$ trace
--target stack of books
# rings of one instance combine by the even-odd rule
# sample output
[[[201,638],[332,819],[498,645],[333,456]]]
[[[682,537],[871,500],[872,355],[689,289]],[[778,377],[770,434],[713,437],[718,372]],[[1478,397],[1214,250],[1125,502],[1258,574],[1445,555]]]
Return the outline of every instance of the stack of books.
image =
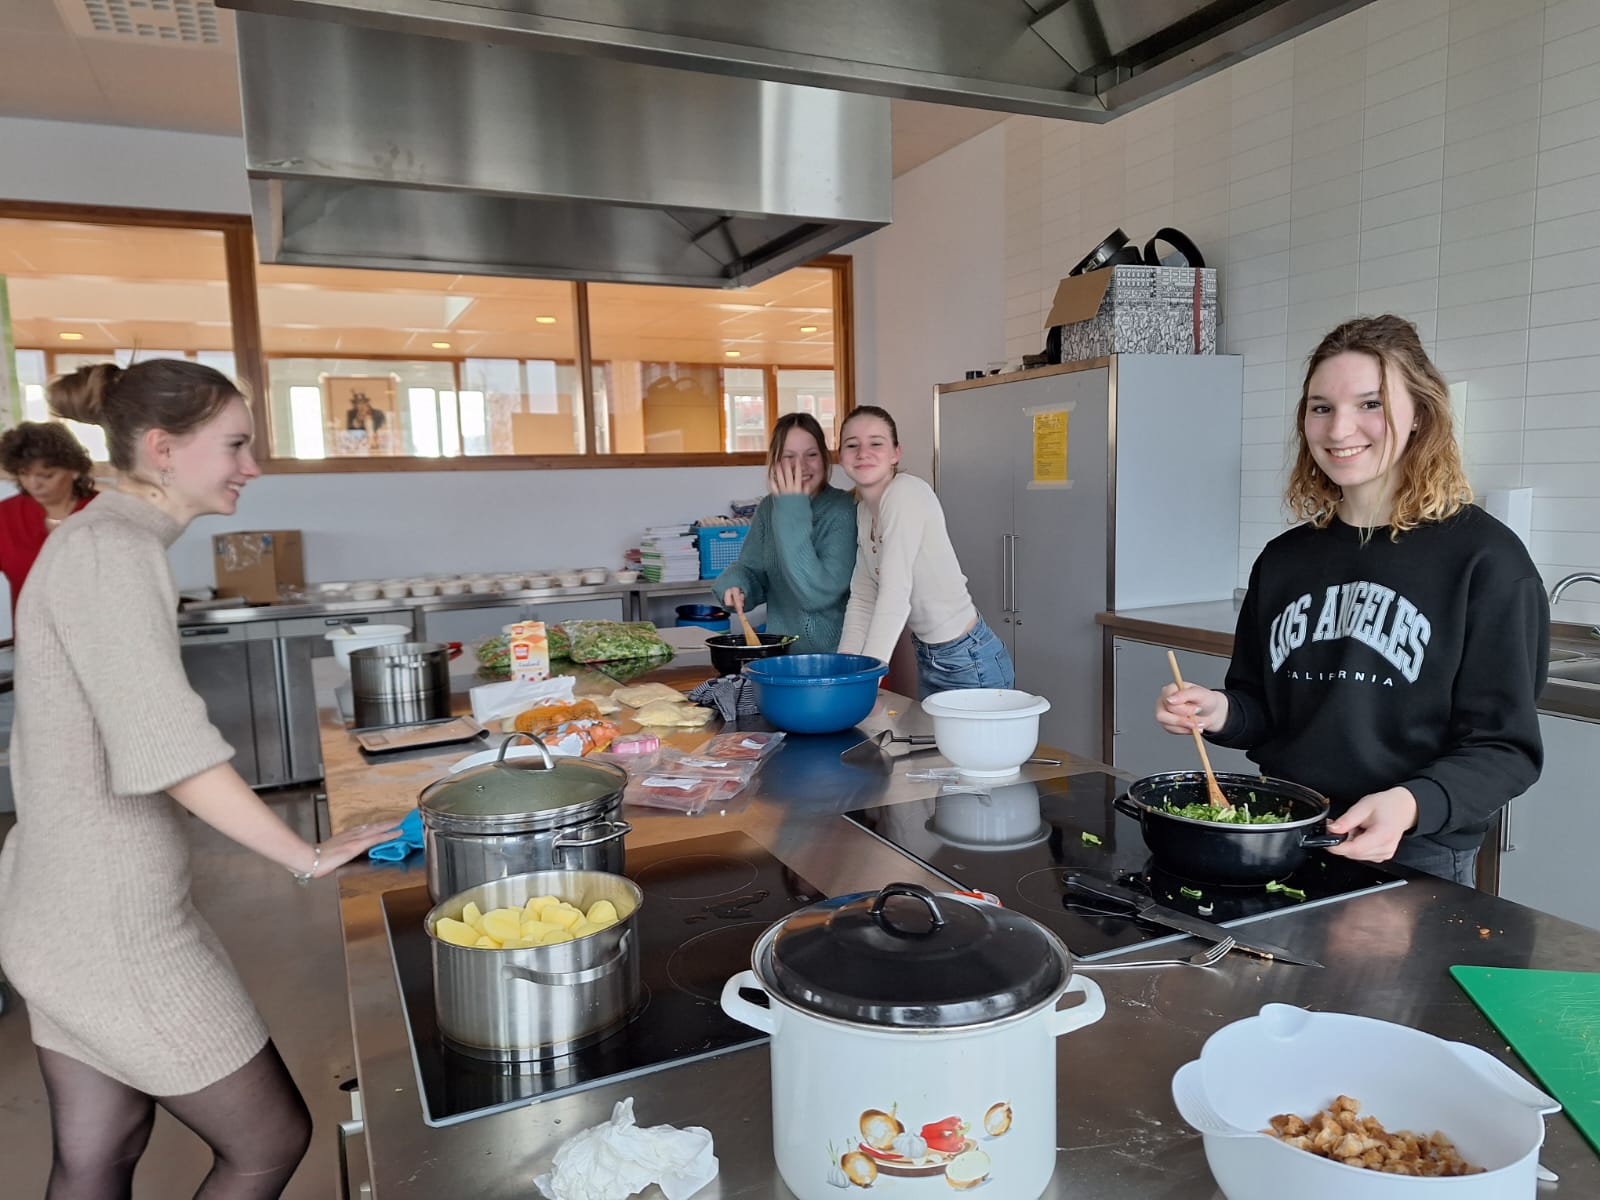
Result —
[[[700,568],[697,540],[693,527],[687,524],[665,526],[653,526],[646,529],[640,543],[640,567],[643,579],[652,582],[671,582],[692,581],[699,578]]]

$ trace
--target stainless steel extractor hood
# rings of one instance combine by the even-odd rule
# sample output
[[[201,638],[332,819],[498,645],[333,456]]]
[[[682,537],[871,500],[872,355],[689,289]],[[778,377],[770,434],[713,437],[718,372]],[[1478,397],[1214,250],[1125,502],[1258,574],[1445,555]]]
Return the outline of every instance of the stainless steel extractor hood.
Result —
[[[1370,0],[808,0],[800,5],[788,0],[217,0],[228,7],[743,77],[1068,119],[1103,121],[1362,6]]]
[[[328,22],[240,12],[237,27],[246,148],[255,228],[263,262],[711,286],[753,284],[888,223],[892,188],[888,100],[785,83]]]

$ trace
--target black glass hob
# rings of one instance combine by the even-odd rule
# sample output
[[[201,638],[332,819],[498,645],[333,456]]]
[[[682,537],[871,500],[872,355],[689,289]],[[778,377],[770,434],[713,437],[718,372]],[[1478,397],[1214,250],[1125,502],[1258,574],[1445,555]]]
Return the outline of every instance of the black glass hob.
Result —
[[[431,906],[426,886],[385,892],[382,903],[427,1125],[448,1125],[625,1078],[637,1076],[760,1043],[766,1036],[724,1015],[718,1002],[725,980],[749,966],[754,943],[774,921],[825,896],[744,834],[727,833],[628,851],[626,872],[645,895],[637,919],[642,1006],[630,1023],[599,1042],[568,1056],[516,1064],[482,1061],[457,1052],[442,1040],[435,1017],[431,948],[422,923]]]
[[[946,785],[937,796],[848,812],[846,817],[962,889],[990,893],[1005,905],[1036,918],[1060,936],[1077,958],[1092,959],[1137,946],[1175,940],[1185,936],[1123,917],[1086,910],[1069,901],[1061,880],[1066,869],[1091,871],[1149,894],[1164,905],[1224,925],[1242,924],[1286,910],[1307,908],[1402,884],[1403,880],[1375,866],[1313,851],[1301,867],[1280,881],[1289,890],[1269,892],[1260,886],[1230,887],[1186,880],[1154,866],[1136,820],[1117,811],[1112,803],[1127,783],[1097,772],[1040,780]]]

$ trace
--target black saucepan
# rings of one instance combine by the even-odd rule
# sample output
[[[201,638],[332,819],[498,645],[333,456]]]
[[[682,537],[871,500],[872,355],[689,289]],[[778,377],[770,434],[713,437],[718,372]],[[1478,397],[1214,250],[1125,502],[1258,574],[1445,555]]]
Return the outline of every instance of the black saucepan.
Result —
[[[748,646],[741,632],[715,635],[706,639],[710,654],[712,665],[720,675],[739,675],[744,664],[755,659],[788,654],[792,645],[798,638],[794,635],[761,633],[757,635],[760,645]]]
[[[1181,771],[1153,775],[1139,780],[1114,801],[1117,809],[1139,821],[1146,845],[1157,865],[1186,879],[1223,884],[1260,884],[1287,876],[1304,862],[1308,850],[1341,844],[1343,835],[1327,835],[1323,826],[1331,806],[1327,798],[1309,788],[1282,780],[1242,774],[1217,773],[1216,780],[1231,804],[1248,804],[1251,812],[1285,814],[1292,819],[1278,824],[1248,825],[1195,820],[1163,811],[1168,802],[1175,806],[1206,802],[1206,781],[1202,771]]]

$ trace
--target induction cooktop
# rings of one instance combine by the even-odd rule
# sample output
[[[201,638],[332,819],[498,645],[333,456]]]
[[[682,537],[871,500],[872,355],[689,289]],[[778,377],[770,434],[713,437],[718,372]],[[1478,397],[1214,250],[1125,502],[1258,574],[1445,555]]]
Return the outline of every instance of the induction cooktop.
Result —
[[[1186,936],[1123,917],[1081,909],[1067,899],[1061,876],[1068,869],[1091,871],[1146,892],[1162,904],[1223,925],[1243,924],[1290,909],[1304,909],[1403,884],[1403,880],[1373,865],[1313,851],[1301,867],[1280,881],[1289,890],[1268,892],[1262,886],[1228,887],[1182,879],[1154,867],[1137,821],[1117,811],[1112,803],[1128,784],[1099,771],[1039,780],[948,784],[935,796],[849,812],[846,817],[963,890],[986,892],[1051,928],[1078,958],[1090,960],[1140,946],[1173,941]]]
[[[440,1036],[434,1004],[431,946],[422,923],[432,905],[425,885],[384,893],[382,903],[427,1125],[448,1125],[609,1082],[645,1074],[764,1042],[765,1035],[723,1014],[718,1001],[726,979],[749,967],[754,943],[774,921],[825,896],[748,836],[732,832],[628,851],[626,872],[645,893],[636,921],[643,1004],[630,1023],[601,1041],[567,1056],[510,1064],[480,1060],[455,1051]]]

